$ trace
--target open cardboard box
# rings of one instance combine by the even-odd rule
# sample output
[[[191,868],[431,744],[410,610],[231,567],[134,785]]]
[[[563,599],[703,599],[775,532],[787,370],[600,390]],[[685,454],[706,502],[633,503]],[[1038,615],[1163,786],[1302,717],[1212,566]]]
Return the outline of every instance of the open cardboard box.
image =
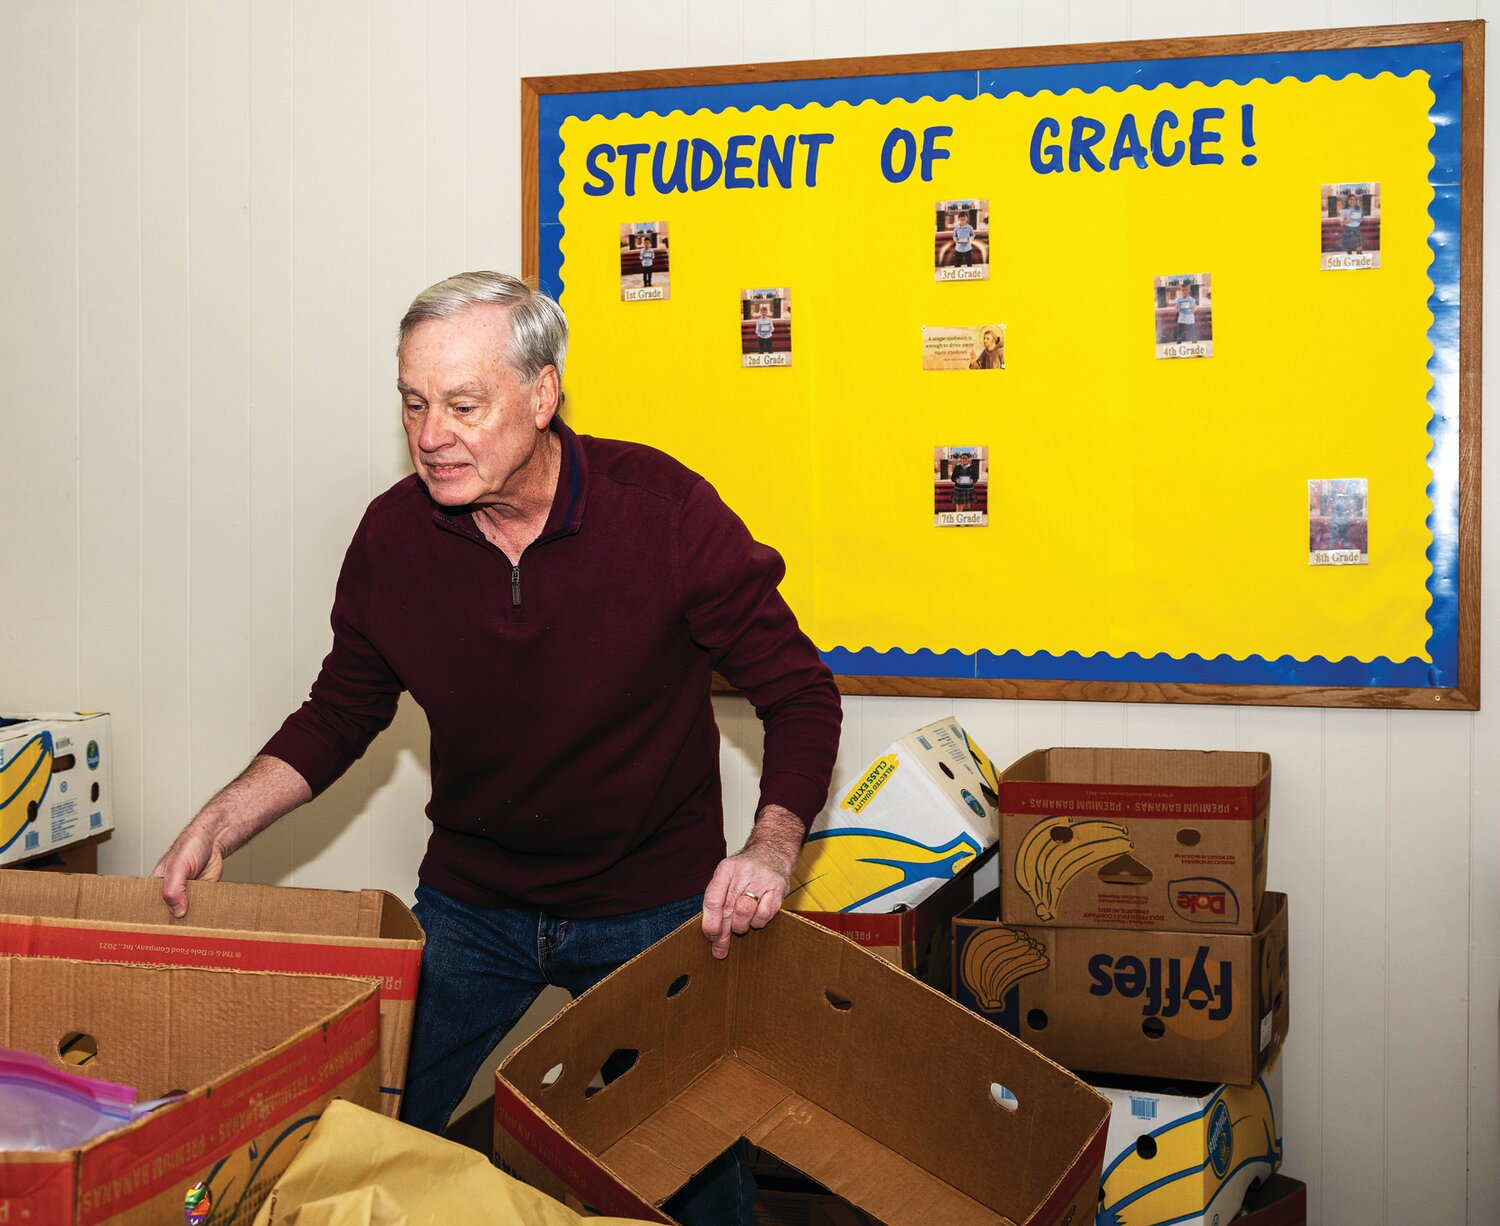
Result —
[[[1265,884],[1271,762],[1268,754],[1230,751],[1056,748],[1031,752],[1005,770],[1000,789],[1002,917],[1010,924],[1253,933]]]
[[[792,913],[782,913],[768,927],[736,941],[727,960],[715,960],[695,918],[574,1001],[504,1061],[497,1072],[495,1156],[501,1167],[576,1207],[659,1222],[671,1221],[658,1207],[707,1163],[743,1136],[889,1226],[1083,1225],[1093,1220],[1109,1110],[1105,1099],[1063,1069],[880,958]],[[610,1085],[595,1089],[595,1077],[612,1055],[635,1063]]]
[[[1053,928],[1000,923],[997,892],[991,892],[954,920],[954,998],[1073,1070],[1251,1085],[1278,1050],[1289,1026],[1287,896],[1269,891],[1263,898],[1260,925],[1254,934]]]
[[[183,1098],[70,1150],[0,1152],[0,1221],[41,1226],[149,1225],[177,1222],[248,1226],[275,1178],[293,1158],[327,1103],[337,1096],[373,1109],[378,1099],[379,1017],[373,984],[352,979],[100,964],[41,958],[0,957],[0,1044],[58,1061],[60,1035],[87,1035],[98,1054],[76,1072],[135,1087],[141,1103],[184,1090]]]
[[[189,882],[189,915],[174,921],[162,900],[158,879],[8,871],[0,871],[0,954],[168,966],[184,966],[370,978],[378,981],[381,1023],[381,1110],[396,1116],[404,1080],[424,936],[418,923],[401,901],[380,890],[340,891],[225,883]]]

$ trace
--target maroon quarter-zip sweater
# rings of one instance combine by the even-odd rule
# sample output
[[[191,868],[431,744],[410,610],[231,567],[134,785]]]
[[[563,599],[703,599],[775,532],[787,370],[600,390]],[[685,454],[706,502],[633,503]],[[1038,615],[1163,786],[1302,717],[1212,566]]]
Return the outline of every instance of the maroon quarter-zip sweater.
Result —
[[[661,452],[643,446],[576,435],[558,419],[563,461],[548,522],[515,566],[480,533],[469,512],[438,507],[415,475],[399,482],[370,505],[347,551],[332,610],[334,642],[307,700],[262,750],[292,765],[318,795],[350,766],[390,721],[403,688],[424,708],[431,729],[432,833],[419,875],[426,883],[475,905],[534,907],[567,917],[603,916],[651,907],[702,891],[724,851],[718,735],[710,699],[710,671],[717,669],[749,698],[765,725],[760,804],[778,803],[809,823],[824,804],[837,746],[841,703],[829,672],[777,590],[785,568],[777,552],[758,543],[705,480]]]

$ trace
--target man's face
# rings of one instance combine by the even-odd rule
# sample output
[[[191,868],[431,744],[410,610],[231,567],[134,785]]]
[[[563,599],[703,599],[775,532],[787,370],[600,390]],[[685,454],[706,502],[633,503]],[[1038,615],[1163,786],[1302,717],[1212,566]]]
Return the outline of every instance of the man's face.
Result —
[[[435,501],[444,506],[492,505],[507,501],[519,491],[541,457],[540,442],[556,408],[558,389],[556,370],[550,366],[528,387],[505,360],[511,335],[507,307],[487,304],[471,306],[447,319],[425,321],[411,330],[398,354],[398,388],[402,395],[402,416],[414,468]]]
[[[995,332],[990,329],[985,329],[982,335],[983,344],[985,349],[992,352],[997,346],[997,337]]]

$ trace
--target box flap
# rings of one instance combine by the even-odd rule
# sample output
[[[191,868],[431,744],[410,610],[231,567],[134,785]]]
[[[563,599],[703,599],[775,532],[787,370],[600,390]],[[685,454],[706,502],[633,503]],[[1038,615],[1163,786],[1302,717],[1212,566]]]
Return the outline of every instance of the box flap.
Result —
[[[142,1101],[209,1083],[374,991],[366,982],[341,979],[86,963],[39,958],[2,958],[6,973],[0,977],[0,1044],[55,1057],[60,1036],[78,1031],[95,1039],[99,1054],[82,1069],[88,1075],[136,1087]]]
[[[0,911],[11,914],[194,928],[330,936],[380,936],[383,923],[400,924],[386,915],[401,905],[382,891],[342,891],[218,882],[188,882],[189,914],[183,921],[174,921],[161,898],[161,882],[152,878],[57,874],[44,877],[19,871],[0,871]],[[412,939],[420,939],[420,929],[413,924]]]
[[[992,1025],[973,1028],[974,1014],[845,940],[834,942],[820,929],[796,916],[785,916],[733,951],[745,955],[737,1010],[736,1043],[739,1056],[891,1150],[984,1203],[1023,1218],[1047,1197],[1060,1170],[1081,1152],[1109,1112],[1104,1100],[1071,1074]],[[986,1162],[974,1164],[968,1146],[987,1155]],[[953,1144],[956,1135],[966,1138],[966,1148]]]
[[[1270,769],[1270,755],[1258,752],[1217,750],[1170,750],[1060,747],[1031,753],[1006,770],[1001,781],[1045,781],[1076,784],[1091,783],[1132,786],[1162,786],[1255,787]]]

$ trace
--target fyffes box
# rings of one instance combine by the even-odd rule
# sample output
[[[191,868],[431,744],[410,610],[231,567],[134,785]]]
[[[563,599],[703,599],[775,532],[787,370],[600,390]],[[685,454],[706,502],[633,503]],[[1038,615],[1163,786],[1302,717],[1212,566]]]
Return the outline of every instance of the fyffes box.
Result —
[[[885,749],[855,780],[840,789],[837,807],[821,815],[813,825],[790,883],[785,905],[800,912],[887,912],[916,905],[971,866],[980,854],[999,839],[998,776],[990,761],[955,720],[944,719],[915,730]]]
[[[1250,1189],[1267,1181],[1280,1165],[1282,1156],[1280,1063],[1278,1059],[1250,1087],[1167,1082],[1133,1078],[1091,1083],[1110,1100],[1112,1107],[1097,1226],[1218,1226],[1229,1222],[1240,1210]]]
[[[110,721],[106,713],[68,713],[48,715],[0,716],[0,865],[37,857],[112,829]]]
[[[1251,1085],[1274,1056],[1289,1028],[1287,896],[1269,891],[1263,900],[1258,929],[1250,935],[1220,932],[1177,932],[1012,926],[997,921],[998,897],[993,891],[954,919],[954,997],[1069,1069]]]

